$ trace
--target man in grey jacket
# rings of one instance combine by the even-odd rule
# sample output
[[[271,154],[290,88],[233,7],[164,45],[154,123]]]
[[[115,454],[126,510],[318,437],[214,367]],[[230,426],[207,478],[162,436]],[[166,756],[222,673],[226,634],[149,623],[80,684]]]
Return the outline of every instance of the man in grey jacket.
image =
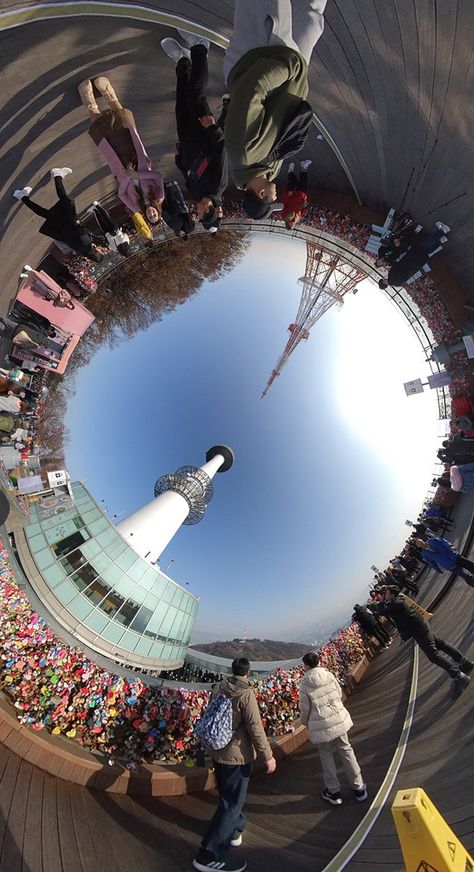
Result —
[[[308,727],[309,741],[317,745],[322,765],[325,788],[322,794],[322,798],[333,805],[342,805],[342,800],[333,751],[337,751],[342,761],[357,801],[361,802],[366,800],[368,795],[358,762],[346,734],[353,724],[349,713],[342,703],[342,691],[337,679],[329,670],[319,666],[319,654],[310,651],[302,657],[305,674],[300,683],[300,710],[302,723]]]
[[[250,664],[247,658],[237,658],[232,663],[232,676],[217,683],[212,689],[211,700],[222,694],[231,698],[233,713],[233,738],[225,748],[213,752],[214,768],[219,796],[219,804],[210,822],[193,865],[198,870],[218,869],[222,872],[243,872],[247,866],[246,861],[235,861],[225,856],[230,846],[240,846],[246,822],[243,812],[252,764],[258,753],[265,761],[266,773],[271,774],[276,770],[276,761],[264,731],[255,694],[249,683]]]

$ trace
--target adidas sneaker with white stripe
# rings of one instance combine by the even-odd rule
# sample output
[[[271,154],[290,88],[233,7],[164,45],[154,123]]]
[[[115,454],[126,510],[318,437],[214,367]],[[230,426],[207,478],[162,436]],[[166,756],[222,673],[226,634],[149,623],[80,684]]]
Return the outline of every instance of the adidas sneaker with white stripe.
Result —
[[[244,861],[235,861],[231,859],[220,859],[215,857],[211,852],[201,849],[196,857],[193,861],[193,867],[201,872],[207,872],[207,870],[218,870],[218,872],[244,872],[247,867],[247,863]]]

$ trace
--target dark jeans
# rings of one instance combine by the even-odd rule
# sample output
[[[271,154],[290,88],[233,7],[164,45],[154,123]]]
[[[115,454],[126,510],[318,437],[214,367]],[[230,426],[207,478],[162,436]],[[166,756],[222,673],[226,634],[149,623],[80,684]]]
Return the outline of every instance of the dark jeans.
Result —
[[[177,84],[176,89],[176,101],[175,108],[178,140],[181,142],[190,137],[196,132],[202,133],[203,128],[198,119],[203,116],[212,114],[205,94],[208,78],[207,49],[202,45],[196,45],[191,47],[191,62],[186,58],[181,58],[176,67]]]
[[[466,582],[470,586],[474,587],[474,563],[468,559],[459,555],[456,560],[456,568],[458,569],[458,573]],[[466,570],[466,572],[459,571],[461,570]]]
[[[458,678],[460,673],[460,667],[465,666],[467,662],[461,652],[444,640],[434,635],[429,626],[425,633],[419,636],[415,637],[415,641],[431,662],[435,663],[447,671],[453,679]]]
[[[308,180],[308,175],[306,171],[301,171],[299,177],[293,172],[289,172],[288,176],[287,187],[287,191],[300,190],[307,194]]]
[[[218,857],[227,852],[235,829],[243,831],[246,825],[246,819],[243,813],[251,771],[251,764],[240,765],[230,765],[214,762],[214,767],[219,795],[219,802],[202,842],[202,848],[214,854]]]
[[[117,232],[117,228],[107,212],[99,203],[93,206],[94,211],[94,215],[101,230],[104,234],[108,232],[114,236]]]
[[[386,646],[390,640],[390,636],[386,629],[382,625],[377,622],[377,623],[371,626],[366,632],[371,636],[375,638],[381,645]]]

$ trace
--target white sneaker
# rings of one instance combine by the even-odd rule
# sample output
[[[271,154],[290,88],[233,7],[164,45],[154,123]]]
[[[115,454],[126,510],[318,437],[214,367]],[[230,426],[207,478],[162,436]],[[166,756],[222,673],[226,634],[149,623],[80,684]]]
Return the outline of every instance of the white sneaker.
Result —
[[[71,168],[67,167],[64,167],[60,168],[53,168],[50,170],[51,176],[51,178],[58,177],[64,178],[73,172]]]
[[[167,55],[169,57],[176,62],[183,58],[186,58],[190,60],[191,57],[189,49],[184,47],[174,39],[169,37],[163,39],[160,44],[163,50]]]
[[[435,226],[445,234],[450,232],[451,229],[450,226],[440,221],[437,221]]]
[[[198,36],[188,31],[177,28],[178,33],[188,47],[191,47],[195,45],[204,45],[208,52],[210,45],[210,41],[203,37]]]
[[[295,169],[295,163],[291,161],[288,167],[288,173],[294,173]]]
[[[29,197],[30,194],[32,190],[32,188],[27,186],[22,189],[17,189],[13,192],[12,196],[18,200],[20,201],[25,197]]]
[[[238,830],[234,830],[233,836],[229,844],[233,847],[238,847],[242,845],[243,838],[242,837],[242,832]]]
[[[312,160],[308,159],[300,162],[300,169],[306,172],[312,164]]]

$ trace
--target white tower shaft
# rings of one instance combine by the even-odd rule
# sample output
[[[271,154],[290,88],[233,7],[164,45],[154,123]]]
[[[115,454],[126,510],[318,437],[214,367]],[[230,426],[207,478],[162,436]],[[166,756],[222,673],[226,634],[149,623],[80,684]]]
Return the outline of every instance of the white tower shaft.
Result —
[[[165,489],[153,500],[119,523],[117,529],[135,551],[142,557],[151,563],[155,563],[182,524],[185,523],[191,511],[197,503],[201,518],[207,503],[212,497],[213,490],[211,480],[225,462],[225,457],[219,453],[197,470],[192,467],[183,467],[174,474],[163,476],[161,480]]]

